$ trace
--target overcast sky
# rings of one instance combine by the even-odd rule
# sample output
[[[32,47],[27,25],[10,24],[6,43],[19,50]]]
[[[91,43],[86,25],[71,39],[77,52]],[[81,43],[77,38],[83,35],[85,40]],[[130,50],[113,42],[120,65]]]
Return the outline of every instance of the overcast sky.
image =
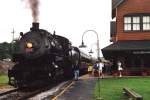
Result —
[[[110,31],[111,11],[111,0],[40,0],[39,10],[39,18],[40,28],[46,29],[47,30],[52,33],[55,29],[56,33],[56,34],[61,35],[67,37],[71,41],[73,45],[78,46],[82,43],[81,42],[82,34],[87,30],[94,30],[98,33],[99,37],[100,44],[100,48],[104,48],[110,44],[109,39],[110,41]],[[0,19],[0,42],[4,42],[5,41],[10,42],[12,39],[12,34],[11,32],[14,27],[15,33],[15,37],[17,37],[21,31],[26,33],[30,29],[32,22],[31,10],[29,9],[29,5],[28,5],[22,0],[1,0],[0,5],[0,10],[1,14]],[[96,34],[92,32],[89,32],[84,35],[84,40],[85,44],[90,48],[84,49],[87,51],[92,47],[93,51],[95,51],[97,46],[93,44],[96,43],[97,37],[96,39]]]

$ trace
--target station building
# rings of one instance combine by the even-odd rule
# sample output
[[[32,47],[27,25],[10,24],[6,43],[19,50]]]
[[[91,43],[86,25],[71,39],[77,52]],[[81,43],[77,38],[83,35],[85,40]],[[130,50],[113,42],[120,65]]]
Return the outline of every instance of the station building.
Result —
[[[119,59],[122,63],[123,67],[123,74],[126,75],[150,75],[150,0],[112,0],[112,17],[113,21],[111,21],[111,28],[110,35],[111,39],[109,40],[113,43],[108,46],[102,49],[102,52],[105,58],[113,62],[113,71],[117,70],[117,66],[116,63]]]

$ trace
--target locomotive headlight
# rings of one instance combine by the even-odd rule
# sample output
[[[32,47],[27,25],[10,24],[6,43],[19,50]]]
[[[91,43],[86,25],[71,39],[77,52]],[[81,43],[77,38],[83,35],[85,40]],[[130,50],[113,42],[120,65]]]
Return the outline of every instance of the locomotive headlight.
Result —
[[[29,42],[26,44],[27,48],[32,48],[33,47],[32,43]]]

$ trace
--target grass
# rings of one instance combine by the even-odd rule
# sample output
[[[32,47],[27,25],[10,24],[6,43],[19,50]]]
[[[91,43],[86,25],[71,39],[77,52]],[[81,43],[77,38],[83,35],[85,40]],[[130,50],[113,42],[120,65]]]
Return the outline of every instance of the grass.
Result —
[[[8,85],[8,76],[6,75],[0,75],[0,86],[7,85]]]
[[[102,99],[105,100],[124,100],[125,97],[123,93],[123,87],[128,87],[134,90],[138,93],[143,96],[144,100],[150,100],[150,87],[149,89],[150,85],[150,77],[133,77],[135,78],[131,77],[133,78],[116,78],[102,79],[99,81],[97,81],[94,92],[94,99],[96,100],[96,99],[99,95],[99,85],[100,87],[100,97],[104,98]],[[97,84],[101,83],[100,84],[100,85]]]

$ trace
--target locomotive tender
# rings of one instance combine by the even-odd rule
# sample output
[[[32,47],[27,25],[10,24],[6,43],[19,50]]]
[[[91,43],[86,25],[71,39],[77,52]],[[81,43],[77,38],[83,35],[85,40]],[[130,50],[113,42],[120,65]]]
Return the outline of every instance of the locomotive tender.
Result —
[[[38,87],[43,86],[49,84],[54,81],[59,80],[63,78],[68,79],[73,77],[73,66],[76,61],[77,61],[80,66],[80,69],[82,72],[88,69],[85,66],[86,66],[86,62],[90,62],[91,58],[82,52],[76,47],[72,46],[70,42],[67,38],[55,34],[52,34],[45,30],[41,29],[39,29],[39,23],[32,23],[32,27],[29,32],[25,33],[26,34],[20,33],[21,37],[16,43],[16,45],[17,49],[13,56],[13,60],[16,64],[13,68],[8,71],[9,83],[10,84],[14,86],[19,88],[26,87]],[[83,66],[80,64],[84,64],[84,66]]]

